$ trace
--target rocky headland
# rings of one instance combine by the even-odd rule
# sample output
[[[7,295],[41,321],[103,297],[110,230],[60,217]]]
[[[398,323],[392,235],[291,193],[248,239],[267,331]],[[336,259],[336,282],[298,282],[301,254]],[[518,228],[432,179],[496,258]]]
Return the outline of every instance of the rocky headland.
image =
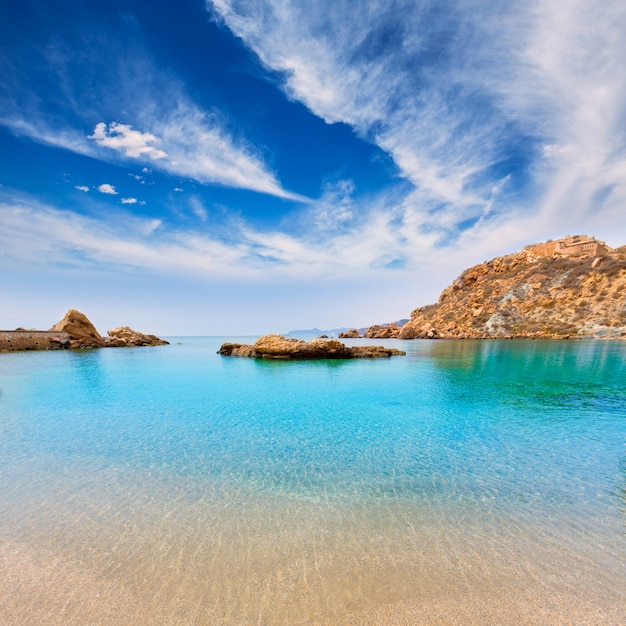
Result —
[[[153,335],[147,335],[133,330],[128,327],[120,327],[108,331],[108,337],[101,336],[88,318],[82,313],[71,308],[63,318],[48,331],[34,331],[21,328],[14,331],[0,331],[0,351],[48,350],[117,347],[128,347],[166,345],[170,343]]]
[[[224,343],[217,353],[226,356],[255,358],[260,359],[293,360],[334,359],[375,358],[386,358],[396,355],[406,355],[404,351],[377,346],[355,346],[349,347],[337,340],[320,338],[307,342],[293,338],[287,338],[281,335],[272,334],[261,337],[253,344]]]
[[[448,287],[442,292],[437,303],[417,308],[412,312],[410,320],[400,328],[397,336],[402,339],[425,338],[578,338],[587,337],[609,339],[626,338],[626,246],[612,249],[592,237],[577,236],[526,246],[522,251],[496,258],[467,269]]]

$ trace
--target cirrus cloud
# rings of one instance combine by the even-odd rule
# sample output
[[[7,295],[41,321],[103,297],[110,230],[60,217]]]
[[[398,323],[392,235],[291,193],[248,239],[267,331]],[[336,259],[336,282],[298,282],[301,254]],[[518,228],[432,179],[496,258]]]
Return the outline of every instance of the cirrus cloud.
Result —
[[[70,50],[61,40],[24,42],[21,53],[0,63],[0,80],[4,88],[0,93],[0,124],[16,135],[28,137],[38,142],[109,162],[129,159],[150,164],[141,171],[147,172],[152,169],[204,183],[249,190],[299,202],[307,202],[307,198],[283,188],[275,173],[268,165],[262,152],[229,126],[228,115],[211,106],[203,106],[191,99],[184,85],[156,65],[143,49],[129,45],[126,50],[117,42],[105,53],[85,34]],[[42,72],[50,82],[47,102],[56,102],[64,115],[59,115],[38,96],[39,83],[44,79],[37,72]],[[85,74],[105,77],[87,91],[80,77]],[[90,135],[84,132],[84,127],[94,129]]]
[[[556,223],[556,235],[594,222],[599,211],[608,225],[626,200],[625,168],[626,164],[626,75],[622,69],[626,51],[626,5],[618,0],[599,3],[588,0],[573,0],[565,5],[555,0],[531,0],[525,3],[494,3],[487,0],[461,0],[441,5],[423,0],[373,0],[356,5],[350,0],[325,0],[304,4],[293,0],[209,0],[206,7],[253,50],[267,67],[282,74],[285,93],[328,122],[345,122],[364,138],[388,152],[413,188],[401,203],[407,228],[439,233],[440,242],[455,241],[463,232],[480,231],[487,237],[502,217],[519,222],[521,240],[535,235],[534,223]],[[544,231],[539,237],[555,236]]]

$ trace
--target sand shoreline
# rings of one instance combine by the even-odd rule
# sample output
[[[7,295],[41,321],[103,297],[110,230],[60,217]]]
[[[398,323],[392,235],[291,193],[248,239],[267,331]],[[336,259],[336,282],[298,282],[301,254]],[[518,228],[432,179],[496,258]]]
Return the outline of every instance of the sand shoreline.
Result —
[[[283,606],[265,606],[261,597],[257,607],[248,606],[240,612],[226,613],[219,606],[219,598],[206,598],[205,603],[194,606],[182,597],[139,593],[123,584],[113,576],[104,576],[88,568],[65,562],[50,552],[17,542],[0,543],[0,620],[5,626],[28,624],[64,625],[68,626],[89,624],[114,625],[131,623],[139,625],[217,624],[221,625],[246,624],[323,624],[352,625],[465,624],[539,624],[620,625],[624,607],[618,600],[614,606],[603,606],[593,599],[577,597],[574,593],[548,593],[544,590],[501,593],[496,589],[459,595],[431,595],[361,608],[357,606],[331,607],[323,613],[295,616],[291,614],[287,623]]]

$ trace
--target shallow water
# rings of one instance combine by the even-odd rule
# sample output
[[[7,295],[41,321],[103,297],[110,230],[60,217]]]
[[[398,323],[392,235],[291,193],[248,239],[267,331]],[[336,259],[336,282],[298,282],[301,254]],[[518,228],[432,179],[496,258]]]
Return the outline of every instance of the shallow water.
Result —
[[[576,623],[618,623],[626,608],[626,344],[617,342],[403,341],[408,356],[373,361],[267,362],[220,357],[214,353],[225,338],[181,338],[159,348],[0,354],[0,564],[0,583],[9,590],[0,601],[2,623],[131,623],[219,623],[377,623],[383,614],[389,623],[450,623],[451,615],[461,623],[546,623],[575,618]]]

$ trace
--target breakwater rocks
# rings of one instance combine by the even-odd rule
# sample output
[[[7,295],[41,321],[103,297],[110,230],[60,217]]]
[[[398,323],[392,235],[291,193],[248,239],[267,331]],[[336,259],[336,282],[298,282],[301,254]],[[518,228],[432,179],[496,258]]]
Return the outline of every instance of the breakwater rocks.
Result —
[[[252,345],[247,344],[223,343],[218,353],[219,355],[263,359],[290,360],[335,359],[370,358],[386,358],[397,355],[406,355],[404,351],[377,346],[355,346],[349,347],[337,340],[315,339],[309,342],[291,338],[286,338],[281,335],[272,334],[261,337]]]
[[[87,317],[82,312],[70,309],[63,318],[48,331],[40,331],[20,329],[13,331],[0,331],[0,352],[38,350],[78,349],[87,348],[148,346],[165,345],[170,343],[153,335],[147,335],[133,330],[128,327],[121,327],[108,331],[108,337],[101,336]]]
[[[63,349],[69,347],[71,340],[69,334],[64,332],[42,331],[37,331],[21,329],[13,331],[0,331],[0,351],[15,351],[38,350]]]

